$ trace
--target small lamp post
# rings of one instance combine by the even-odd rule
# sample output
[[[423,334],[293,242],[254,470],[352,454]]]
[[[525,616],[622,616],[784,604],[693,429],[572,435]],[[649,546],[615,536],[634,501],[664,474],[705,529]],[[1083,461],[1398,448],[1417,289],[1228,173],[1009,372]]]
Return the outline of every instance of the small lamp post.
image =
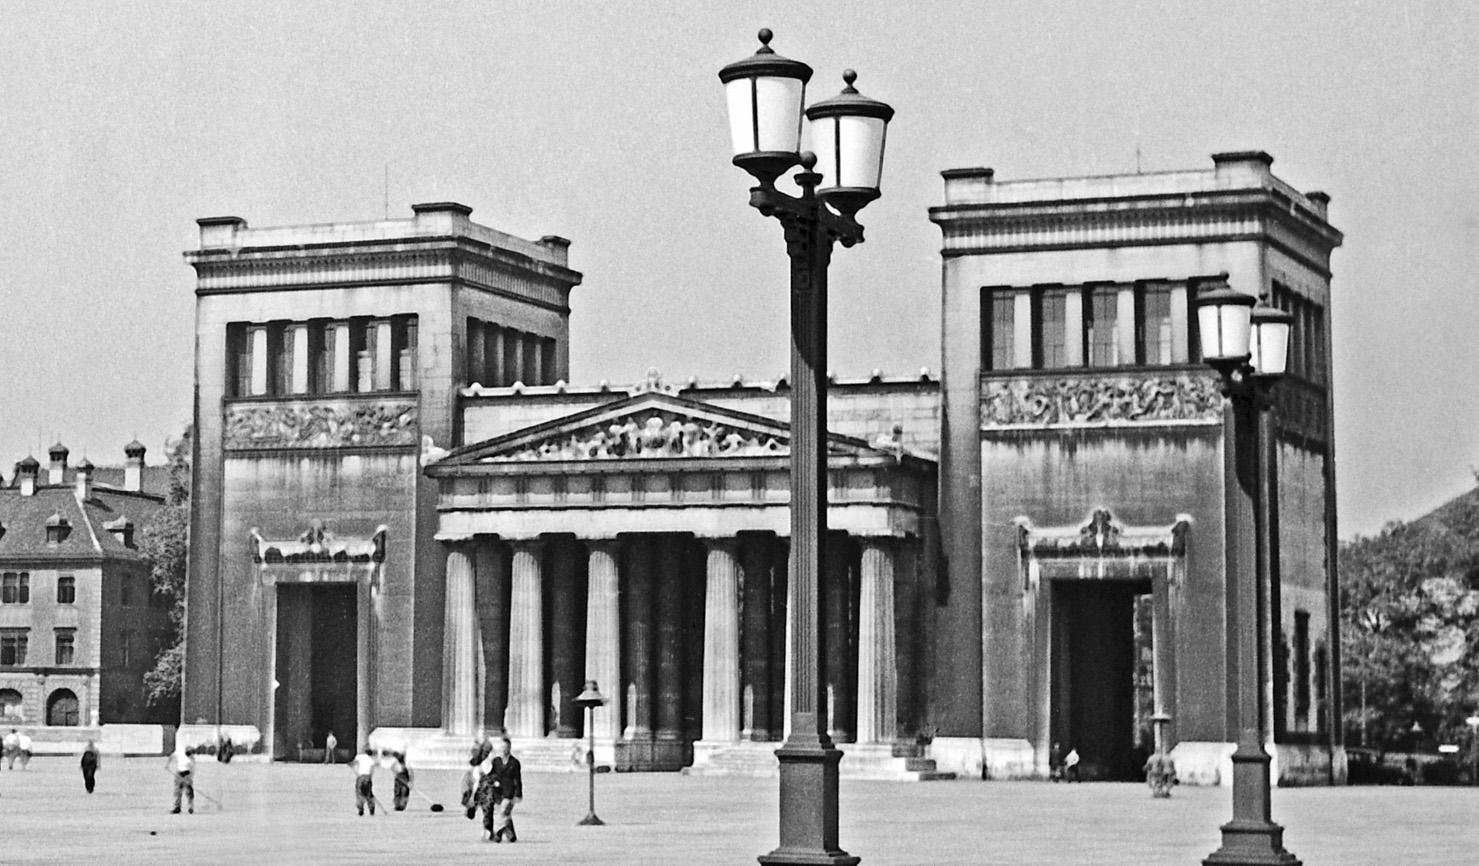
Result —
[[[1198,326],[1204,361],[1218,372],[1231,410],[1226,433],[1230,473],[1226,483],[1236,486],[1237,496],[1228,498],[1226,579],[1232,601],[1227,612],[1226,665],[1235,674],[1236,688],[1234,717],[1239,731],[1233,762],[1233,818],[1221,827],[1222,845],[1205,859],[1203,864],[1272,864],[1298,866],[1300,860],[1282,847],[1283,828],[1271,820],[1271,759],[1264,747],[1264,692],[1266,681],[1260,650],[1260,627],[1266,605],[1266,586],[1272,572],[1271,555],[1273,432],[1270,392],[1285,373],[1291,317],[1229,287],[1225,273],[1212,285],[1204,288],[1197,298]],[[1251,551],[1245,529],[1250,517],[1253,530]]]
[[[719,72],[728,103],[733,162],[759,181],[750,191],[750,205],[781,222],[791,270],[790,519],[791,544],[789,570],[791,733],[777,753],[780,773],[780,845],[758,859],[764,864],[854,864],[860,861],[838,845],[838,764],[842,755],[829,738],[824,683],[819,671],[818,637],[823,626],[817,591],[824,567],[827,501],[826,402],[827,271],[834,242],[849,248],[863,240],[863,230],[854,218],[858,210],[877,197],[890,106],[860,95],[853,85],[857,73],[845,71],[843,93],[807,108],[817,153],[800,151],[805,86],[813,73],[809,65],[779,56],[770,47],[772,32],[763,28],[758,34],[761,46],[754,55],[726,66]],[[793,177],[802,192],[799,197],[779,192],[774,184],[781,174],[797,164],[803,169]]]
[[[586,758],[589,774],[589,802],[588,815],[577,824],[587,826],[600,826],[606,823],[595,814],[595,780],[596,770],[594,754],[595,735],[594,720],[594,709],[607,703],[607,698],[599,692],[596,680],[587,680],[581,693],[572,700],[576,706],[587,710],[588,749]]]

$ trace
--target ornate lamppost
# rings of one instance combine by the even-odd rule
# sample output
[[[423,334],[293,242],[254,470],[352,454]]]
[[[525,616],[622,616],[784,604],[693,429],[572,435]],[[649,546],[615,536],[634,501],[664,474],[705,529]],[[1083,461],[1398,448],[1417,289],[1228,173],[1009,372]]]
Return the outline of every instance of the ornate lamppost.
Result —
[[[1229,492],[1227,497],[1226,580],[1228,591],[1226,663],[1237,686],[1234,699],[1238,738],[1233,756],[1233,818],[1221,827],[1222,845],[1202,862],[1206,864],[1274,864],[1296,866],[1301,862],[1281,845],[1283,828],[1271,820],[1271,760],[1264,746],[1265,734],[1263,698],[1266,681],[1259,626],[1267,606],[1266,591],[1272,570],[1271,522],[1273,471],[1273,429],[1271,391],[1285,372],[1291,316],[1230,288],[1224,274],[1217,284],[1204,289],[1197,298],[1198,330],[1205,362],[1219,372],[1230,410],[1225,429]]]
[[[577,824],[584,826],[600,826],[606,823],[595,814],[595,783],[596,767],[594,755],[595,738],[594,715],[595,708],[607,704],[607,698],[599,692],[597,680],[586,680],[583,691],[572,701],[576,706],[588,711],[586,724],[589,740],[586,758],[589,774],[589,804],[588,815]]]
[[[807,107],[815,153],[801,151],[804,90],[813,70],[806,64],[779,56],[769,46],[772,32],[764,28],[758,33],[761,45],[754,55],[726,66],[718,74],[726,90],[734,163],[759,181],[750,191],[750,205],[781,222],[791,270],[790,532],[789,592],[791,732],[777,753],[780,765],[780,845],[758,859],[764,864],[854,864],[860,861],[838,845],[838,765],[842,755],[829,738],[823,680],[818,669],[822,634],[818,587],[824,568],[827,499],[826,420],[826,341],[827,271],[834,242],[849,248],[863,240],[863,230],[854,217],[858,210],[877,197],[890,105],[861,96],[853,86],[857,74],[847,69],[842,94]],[[779,176],[797,164],[803,169],[793,177],[801,193],[796,197],[775,189]]]

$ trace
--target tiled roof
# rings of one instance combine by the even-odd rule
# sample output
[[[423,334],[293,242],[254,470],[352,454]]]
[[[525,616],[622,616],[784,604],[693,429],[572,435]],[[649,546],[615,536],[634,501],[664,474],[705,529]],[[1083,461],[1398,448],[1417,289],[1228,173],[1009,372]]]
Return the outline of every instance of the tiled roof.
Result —
[[[105,524],[116,523],[120,517],[133,524],[136,533],[151,520],[163,502],[158,496],[94,487],[93,496],[85,504],[78,501],[72,486],[62,486],[39,486],[33,496],[23,496],[17,488],[0,488],[0,559],[89,558],[98,557],[132,559],[141,556],[136,550],[126,547],[116,535],[105,528]],[[66,521],[70,528],[65,538],[54,543],[47,540],[46,526],[54,517]]]
[[[144,493],[163,496],[169,488],[169,467],[165,465],[147,466],[143,467],[141,480]],[[125,468],[121,466],[94,466],[93,471],[93,481],[95,485],[123,489],[125,478]],[[70,486],[75,482],[76,467],[69,465],[64,472],[64,484]],[[37,476],[39,485],[49,484],[49,469],[45,466],[41,466]],[[7,477],[12,488],[17,484],[13,473]]]

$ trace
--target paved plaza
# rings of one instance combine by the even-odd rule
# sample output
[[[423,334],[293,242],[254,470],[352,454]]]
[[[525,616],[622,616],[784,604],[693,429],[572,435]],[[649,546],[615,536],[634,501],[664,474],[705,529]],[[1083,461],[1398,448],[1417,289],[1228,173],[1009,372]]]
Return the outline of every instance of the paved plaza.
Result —
[[[95,795],[84,794],[75,759],[37,758],[28,771],[0,772],[0,863],[445,863],[494,861],[511,864],[746,864],[775,844],[777,788],[775,780],[691,778],[672,774],[600,775],[597,808],[608,827],[576,827],[586,808],[585,776],[528,774],[525,801],[517,815],[520,843],[496,846],[479,840],[479,826],[456,811],[457,772],[428,770],[417,775],[427,794],[449,808],[438,815],[417,797],[405,813],[356,817],[349,767],[200,763],[196,815],[169,815],[171,786],[162,758],[104,759]],[[844,782],[841,795],[843,845],[867,864],[1068,863],[1194,864],[1217,845],[1217,825],[1229,815],[1230,793],[1226,789],[1180,788],[1170,801],[1154,801],[1140,785],[946,782],[917,784]],[[1275,816],[1286,825],[1286,844],[1308,864],[1471,864],[1479,861],[1479,790],[1451,788],[1279,789],[1274,800]],[[388,801],[390,776],[377,774],[377,794]]]

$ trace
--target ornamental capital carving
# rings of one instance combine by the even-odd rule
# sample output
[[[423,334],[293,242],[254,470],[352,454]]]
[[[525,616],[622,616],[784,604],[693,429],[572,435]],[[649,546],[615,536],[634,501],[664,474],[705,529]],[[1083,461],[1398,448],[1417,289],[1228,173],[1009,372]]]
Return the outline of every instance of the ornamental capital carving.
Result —
[[[1091,375],[989,379],[982,382],[981,425],[984,430],[1020,427],[1083,427],[1181,423],[1209,423],[1221,420],[1222,398],[1216,379],[1211,377],[1188,374],[1137,376]]]

